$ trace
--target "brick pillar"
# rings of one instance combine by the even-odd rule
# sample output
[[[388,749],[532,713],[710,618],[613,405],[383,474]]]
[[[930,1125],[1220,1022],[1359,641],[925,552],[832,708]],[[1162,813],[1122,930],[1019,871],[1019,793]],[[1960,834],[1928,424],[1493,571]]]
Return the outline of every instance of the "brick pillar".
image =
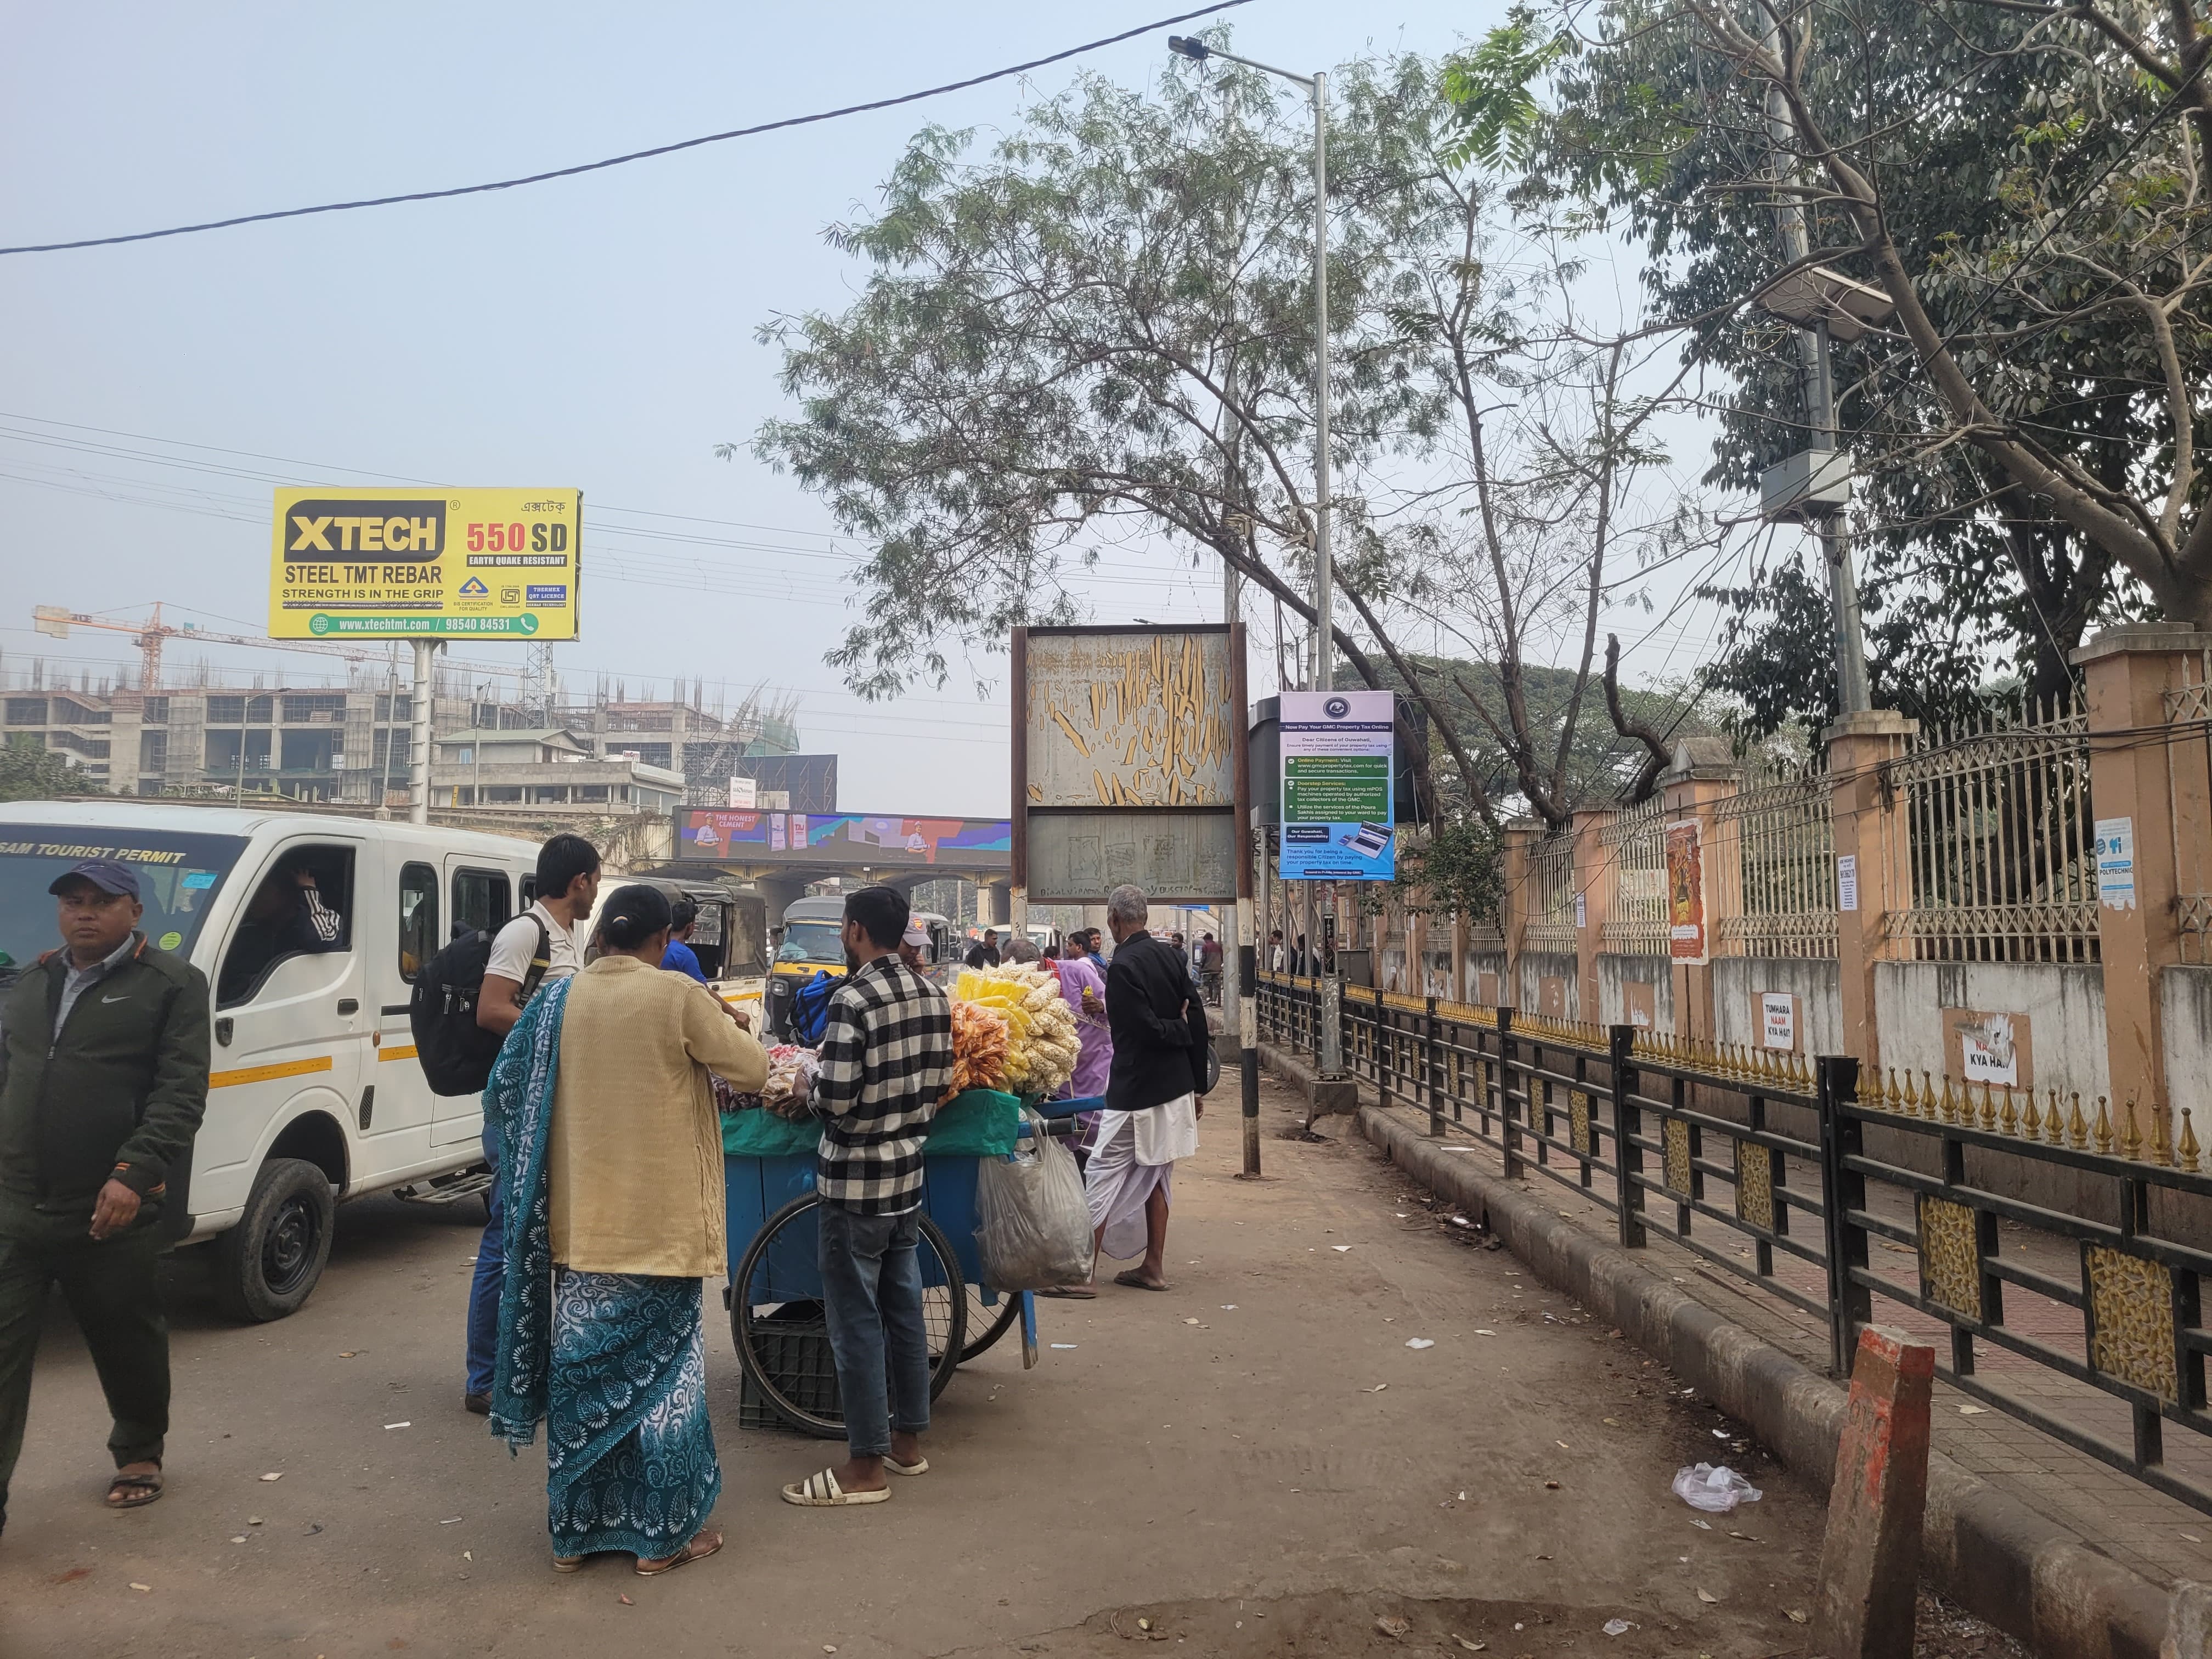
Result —
[[[2181,690],[2191,659],[2201,665],[2209,637],[2183,624],[2150,623],[2100,632],[2070,658],[2083,669],[2087,691],[2094,812],[2100,827],[2128,819],[2132,840],[2133,905],[2100,902],[2099,925],[2104,974],[2109,1074],[2116,1115],[2123,1103],[2140,1101],[2154,1117],[2170,1111],[2162,1024],[2162,975],[2181,960],[2177,899],[2184,872],[2177,868],[2176,835],[2203,836],[2212,817],[2203,765],[2174,766],[2167,744],[2150,735],[2167,725],[2165,696]]]
[[[1498,916],[1504,942],[1505,961],[1500,988],[1500,1002],[1506,1006],[1519,1006],[1519,964],[1523,932],[1532,907],[1528,889],[1531,851],[1542,833],[1542,823],[1532,819],[1510,820],[1503,830],[1502,883]]]
[[[1887,913],[1909,906],[1911,891],[1905,823],[1881,775],[1881,763],[1902,757],[1918,723],[1887,709],[1850,714],[1826,731],[1834,852],[1837,858],[1840,1007],[1846,1050],[1860,1060],[1862,1076],[1878,1076],[1882,1056],[1875,1013],[1875,965],[1886,953]],[[1856,909],[1842,908],[1851,897],[1844,871],[1856,871]]]
[[[1698,823],[1704,871],[1708,962],[1697,965],[1675,964],[1671,970],[1675,1033],[1708,1042],[1718,1040],[1713,1001],[1711,957],[1718,952],[1719,885],[1714,879],[1717,842],[1712,803],[1736,792],[1736,774],[1733,766],[1693,765],[1668,774],[1662,783],[1668,824],[1690,818]]]
[[[1602,931],[1614,889],[1613,863],[1608,848],[1601,844],[1600,834],[1615,817],[1611,810],[1578,811],[1573,817],[1575,889],[1582,902],[1577,941],[1579,1020],[1594,1024],[1603,1021],[1597,960],[1602,950]]]

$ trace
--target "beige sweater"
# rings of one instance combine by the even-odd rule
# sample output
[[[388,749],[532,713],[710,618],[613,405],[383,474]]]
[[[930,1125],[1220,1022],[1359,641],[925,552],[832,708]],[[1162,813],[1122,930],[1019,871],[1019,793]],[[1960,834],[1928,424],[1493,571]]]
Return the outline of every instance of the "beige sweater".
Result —
[[[581,1271],[696,1278],[722,1275],[727,1269],[723,1162],[719,1118],[705,1073],[709,1066],[740,1091],[757,1091],[766,1080],[767,1057],[759,1042],[738,1028],[708,990],[684,975],[657,969],[630,956],[602,957],[575,975],[565,1005],[548,1158],[550,1239],[554,1261]]]

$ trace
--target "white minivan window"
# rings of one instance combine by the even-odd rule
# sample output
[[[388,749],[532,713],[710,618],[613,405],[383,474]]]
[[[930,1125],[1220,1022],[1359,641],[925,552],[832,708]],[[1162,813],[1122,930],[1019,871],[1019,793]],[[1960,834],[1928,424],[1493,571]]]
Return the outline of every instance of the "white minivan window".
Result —
[[[310,844],[286,848],[258,882],[223,956],[217,984],[217,1006],[228,1007],[251,1000],[278,963],[295,956],[343,952],[350,948],[354,854],[351,847]]]
[[[139,927],[157,948],[186,955],[213,901],[246,843],[244,837],[106,827],[60,830],[50,825],[11,825],[0,820],[0,979],[34,964],[40,955],[60,945],[55,899],[46,891],[54,880],[82,860],[108,859],[127,865],[138,874],[144,912]]]

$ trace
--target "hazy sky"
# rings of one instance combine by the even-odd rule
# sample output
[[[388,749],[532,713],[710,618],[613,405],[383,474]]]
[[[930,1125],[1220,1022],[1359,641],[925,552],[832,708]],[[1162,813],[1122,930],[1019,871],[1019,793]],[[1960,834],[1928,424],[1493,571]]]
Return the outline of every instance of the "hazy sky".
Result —
[[[207,626],[257,633],[265,615],[270,484],[321,482],[579,485],[586,496],[585,639],[555,653],[572,687],[602,672],[664,694],[672,674],[797,690],[807,749],[840,751],[843,805],[865,809],[999,813],[1007,804],[1005,695],[981,703],[961,684],[872,708],[846,696],[820,658],[842,631],[847,597],[821,506],[759,464],[714,459],[717,440],[744,440],[782,403],[755,326],[775,312],[837,306],[858,273],[820,240],[824,223],[866,206],[906,138],[925,121],[992,128],[1077,72],[1066,65],[921,105],[726,144],[516,191],[264,225],[118,248],[0,258],[0,664],[33,654],[109,663],[132,657],[122,635],[40,642],[27,631],[33,604],[136,615],[156,599]],[[0,59],[0,243],[46,241],[500,177],[913,89],[1026,59],[1180,9],[1092,0],[1079,6],[730,6],[11,7]],[[1292,68],[1327,66],[1369,47],[1437,52],[1498,19],[1498,0],[1356,8],[1311,0],[1260,0],[1233,15],[1240,49]],[[1218,574],[1146,568],[1126,553],[1089,589],[1098,620],[1218,617]],[[1164,32],[1093,54],[1082,66],[1133,84],[1164,60]],[[317,673],[313,658],[209,651],[216,662]],[[1709,617],[1669,641],[1675,672],[1696,659]],[[523,647],[469,643],[462,657],[500,660]]]

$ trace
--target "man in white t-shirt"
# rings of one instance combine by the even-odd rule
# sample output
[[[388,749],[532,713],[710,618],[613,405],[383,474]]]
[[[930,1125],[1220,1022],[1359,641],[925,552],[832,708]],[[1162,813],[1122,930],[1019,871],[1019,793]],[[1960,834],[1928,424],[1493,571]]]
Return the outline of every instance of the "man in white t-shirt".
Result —
[[[562,834],[544,843],[536,863],[536,898],[524,912],[504,925],[492,943],[477,1001],[477,1026],[503,1036],[520,1021],[525,1005],[544,982],[575,974],[582,963],[576,931],[592,911],[599,883],[601,859],[594,848],[579,835]],[[486,1195],[489,1216],[476,1261],[468,1312],[465,1407],[476,1414],[488,1414],[497,1346],[497,1321],[504,1278],[504,1233],[500,1197],[501,1150],[496,1125],[487,1116],[483,1133],[483,1152],[495,1176]]]

